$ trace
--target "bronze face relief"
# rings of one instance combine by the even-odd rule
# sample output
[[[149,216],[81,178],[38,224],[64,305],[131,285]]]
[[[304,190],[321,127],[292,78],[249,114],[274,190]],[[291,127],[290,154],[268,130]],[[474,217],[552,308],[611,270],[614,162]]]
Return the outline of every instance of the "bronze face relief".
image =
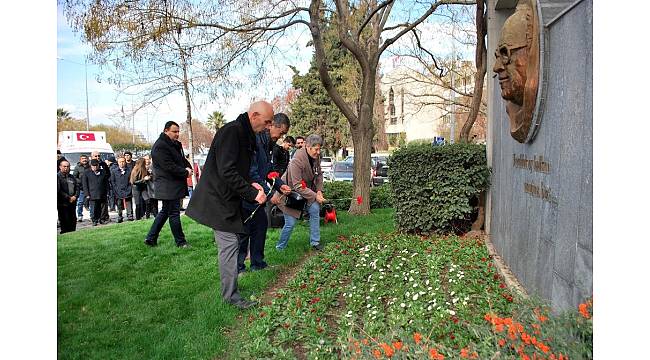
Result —
[[[539,81],[539,37],[537,12],[535,8],[534,0],[521,0],[517,6],[515,13],[506,20],[502,28],[500,37],[495,54],[496,59],[493,70],[498,76],[502,97],[506,102],[506,109],[510,122],[511,136],[520,143],[525,143],[528,137],[535,108]]]

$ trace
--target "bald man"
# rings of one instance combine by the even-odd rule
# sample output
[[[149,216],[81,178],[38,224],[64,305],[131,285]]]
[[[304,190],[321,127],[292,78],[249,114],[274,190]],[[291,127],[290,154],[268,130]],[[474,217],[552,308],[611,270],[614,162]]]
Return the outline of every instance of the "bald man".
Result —
[[[187,207],[186,215],[200,223],[213,229],[218,251],[222,296],[225,301],[241,309],[246,309],[258,304],[244,299],[238,293],[237,278],[238,273],[237,260],[239,239],[244,231],[242,215],[242,199],[251,203],[262,204],[266,201],[266,196],[261,185],[252,180],[249,171],[256,147],[256,134],[270,128],[273,121],[274,112],[271,104],[264,100],[251,104],[248,112],[240,114],[235,121],[229,122],[218,131],[214,138],[207,156],[202,176]]]

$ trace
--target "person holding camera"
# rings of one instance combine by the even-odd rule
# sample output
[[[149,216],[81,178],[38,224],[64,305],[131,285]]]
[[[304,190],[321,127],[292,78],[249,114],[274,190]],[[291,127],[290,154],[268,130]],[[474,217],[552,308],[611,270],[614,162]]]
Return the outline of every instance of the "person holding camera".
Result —
[[[297,150],[295,156],[290,162],[286,171],[282,177],[283,182],[287,184],[306,201],[305,208],[309,214],[310,232],[310,243],[313,250],[322,250],[323,246],[320,243],[320,206],[325,200],[322,193],[323,185],[323,176],[320,165],[320,153],[323,141],[321,136],[313,134],[304,139],[306,146]],[[281,250],[285,249],[297,220],[301,217],[302,210],[291,206],[291,201],[276,200],[281,196],[276,193],[272,202],[278,202],[278,206],[283,213],[285,222],[275,249]]]

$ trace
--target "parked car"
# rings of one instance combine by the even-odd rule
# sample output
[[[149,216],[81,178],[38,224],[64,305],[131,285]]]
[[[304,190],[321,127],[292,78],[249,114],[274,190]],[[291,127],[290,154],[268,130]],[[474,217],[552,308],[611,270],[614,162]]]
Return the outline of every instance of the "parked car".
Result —
[[[320,161],[321,169],[322,173],[325,180],[331,180],[334,160],[330,157],[321,157],[321,163]]]
[[[388,182],[388,169],[387,160],[390,154],[386,154],[373,153],[371,156],[371,186],[378,186]],[[343,161],[353,163],[354,161],[354,155],[349,156]]]
[[[354,166],[352,162],[347,162],[338,162],[334,164],[332,174],[332,181],[346,181],[353,182],[353,176]]]

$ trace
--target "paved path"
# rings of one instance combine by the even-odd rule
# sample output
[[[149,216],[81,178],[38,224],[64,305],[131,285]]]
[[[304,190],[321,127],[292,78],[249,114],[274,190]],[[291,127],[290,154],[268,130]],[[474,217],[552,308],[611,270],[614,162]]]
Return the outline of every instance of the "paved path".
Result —
[[[116,224],[117,222],[118,215],[117,211],[109,211],[110,222],[105,224],[104,225],[100,224],[94,227],[91,220],[90,213],[87,209],[83,208],[83,222],[77,222],[76,231],[83,230],[89,228],[99,228],[111,224]],[[185,208],[189,202],[189,198],[183,198],[183,208]],[[126,219],[126,211],[123,211],[124,222],[128,222]],[[60,229],[61,228],[57,227],[57,234],[60,234]],[[161,201],[159,201],[159,210],[162,205]],[[135,206],[133,206],[134,215],[135,217]],[[183,215],[185,211],[181,211],[181,215]]]

